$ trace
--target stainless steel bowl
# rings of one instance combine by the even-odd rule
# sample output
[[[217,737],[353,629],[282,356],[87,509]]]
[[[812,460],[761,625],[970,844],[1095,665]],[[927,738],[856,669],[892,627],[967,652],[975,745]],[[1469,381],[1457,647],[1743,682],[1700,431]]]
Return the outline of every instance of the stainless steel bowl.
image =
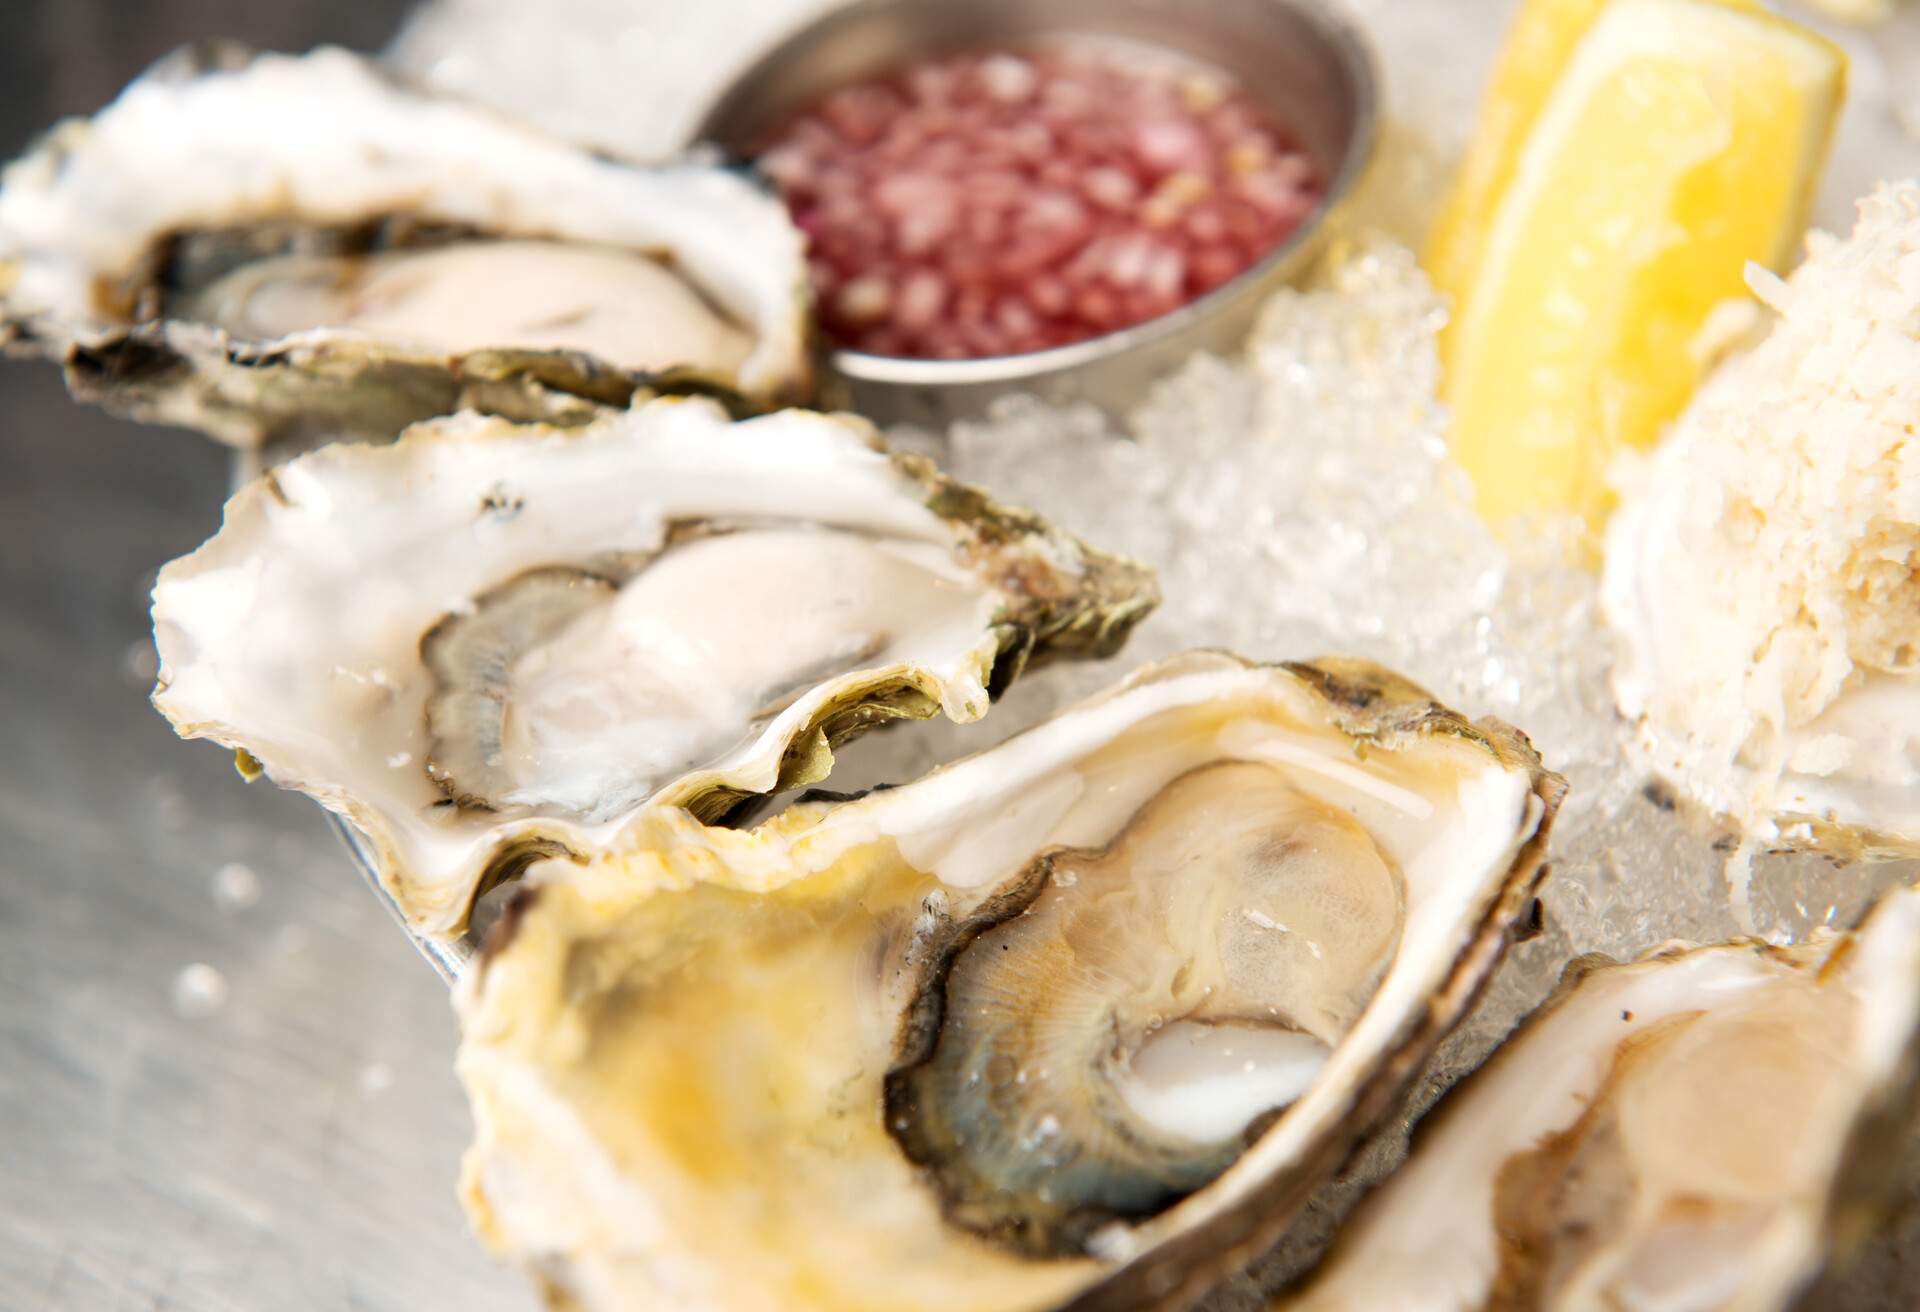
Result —
[[[1241,344],[1264,297],[1303,268],[1325,228],[1327,213],[1352,191],[1369,158],[1375,132],[1377,96],[1374,62],[1366,42],[1343,16],[1318,0],[855,0],[787,37],[747,68],[719,97],[703,119],[697,137],[744,156],[756,152],[790,115],[835,87],[931,54],[1080,33],[1144,42],[1179,52],[1233,74],[1294,132],[1330,182],[1322,205],[1293,236],[1232,281],[1168,314],[1097,338],[1034,353],[959,361],[916,360],[840,350],[830,354],[833,379],[845,393],[829,399],[883,421],[935,424],[980,413],[1001,394],[1031,391],[1052,400],[1089,399],[1120,411],[1138,400],[1155,378],[1199,350],[1230,352]]]

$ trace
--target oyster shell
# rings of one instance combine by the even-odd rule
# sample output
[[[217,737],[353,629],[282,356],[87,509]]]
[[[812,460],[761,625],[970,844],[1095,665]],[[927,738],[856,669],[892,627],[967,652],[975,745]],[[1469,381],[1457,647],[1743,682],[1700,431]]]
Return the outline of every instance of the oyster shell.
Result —
[[[533,870],[456,996],[465,1034],[459,1064],[477,1119],[465,1197],[482,1236],[535,1271],[555,1308],[988,1309],[1183,1306],[1271,1240],[1369,1125],[1384,1115],[1491,970],[1531,896],[1562,784],[1511,728],[1470,724],[1381,668],[1350,660],[1266,667],[1200,652],[1155,666],[993,750],[851,803],[800,802],[753,831],[715,830],[666,807],[636,816],[618,847],[585,866]]]
[[[735,424],[707,398],[663,398],[573,430],[465,416],[416,426],[393,446],[334,446],[290,462],[236,495],[215,538],[161,572],[152,609],[161,668],[155,703],[185,737],[212,737],[351,820],[367,838],[381,877],[412,925],[430,934],[458,931],[478,890],[537,855],[589,854],[632,812],[658,799],[714,821],[745,797],[818,780],[840,742],[892,718],[976,718],[1030,657],[1110,654],[1157,599],[1151,575],[943,478],[922,458],[884,453],[870,425],[853,418],[790,410]]]
[[[645,389],[725,388],[762,407],[805,399],[811,377],[804,243],[777,200],[740,174],[690,163],[645,168],[594,155],[471,107],[412,90],[363,58],[332,48],[293,58],[221,48],[207,57],[184,51],[135,82],[93,119],[63,122],[0,177],[0,339],[62,361],[75,394],[140,419],[191,426],[242,447],[273,439],[390,438],[409,422],[470,407],[523,418],[580,421]]]
[[[1629,966],[1577,964],[1559,994],[1421,1126],[1412,1158],[1348,1224],[1327,1264],[1298,1295],[1276,1305],[1291,1312],[1461,1312],[1466,1309],[1782,1309],[1812,1282],[1834,1247],[1863,1239],[1899,1154],[1886,1151],[1909,1131],[1920,1052],[1920,892],[1890,893],[1858,932],[1788,949],[1751,942],[1662,951]]]

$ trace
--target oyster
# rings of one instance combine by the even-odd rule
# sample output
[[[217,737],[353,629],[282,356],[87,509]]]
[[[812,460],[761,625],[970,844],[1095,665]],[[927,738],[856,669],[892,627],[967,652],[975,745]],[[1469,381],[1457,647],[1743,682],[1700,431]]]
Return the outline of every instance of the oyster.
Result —
[[[294,57],[221,50],[210,60],[182,52],[135,82],[93,119],[66,121],[5,172],[0,194],[0,338],[64,361],[74,393],[140,419],[191,426],[243,447],[276,438],[391,437],[410,422],[471,406],[521,418],[579,421],[646,388],[724,388],[762,406],[804,399],[811,377],[804,243],[777,200],[740,174],[691,163],[645,168],[593,155],[482,111],[407,88],[366,60],[334,48]]]
[[[1920,892],[1890,893],[1859,932],[1787,949],[1751,942],[1662,951],[1628,966],[1576,964],[1559,994],[1421,1127],[1412,1158],[1348,1224],[1327,1264],[1297,1296],[1276,1305],[1291,1312],[1461,1312],[1466,1309],[1780,1309],[1792,1305],[1836,1247],[1864,1236],[1913,1114],[1920,1031]]]
[[[215,538],[161,572],[152,608],[161,667],[155,703],[185,737],[212,737],[351,820],[367,837],[379,874],[409,921],[425,933],[457,932],[477,891],[535,855],[588,854],[630,813],[657,799],[716,820],[743,798],[820,779],[838,743],[890,718],[975,718],[1030,656],[1110,654],[1157,599],[1151,575],[941,477],[924,459],[885,453],[864,420],[790,410],[735,424],[708,398],[661,398],[587,426],[564,430],[465,415],[414,427],[396,445],[331,447],[286,464],[236,495]]]
[[[1368,1125],[1385,1114],[1493,967],[1535,887],[1548,827],[1564,787],[1511,728],[1470,724],[1381,668],[1350,660],[1267,667],[1198,652],[1146,670],[997,748],[852,803],[800,802],[753,831],[710,829],[675,809],[651,808],[596,862],[532,871],[457,995],[465,1035],[459,1063],[478,1126],[465,1177],[468,1209],[485,1239],[533,1269],[556,1308],[984,1309],[1182,1306],[1273,1238]]]
[[[1622,647],[1613,685],[1641,761],[1707,810],[1732,818],[1768,846],[1817,846],[1872,854],[1920,851],[1920,448],[1910,436],[1920,405],[1920,343],[1910,330],[1920,298],[1920,185],[1904,182],[1869,197],[1848,241],[1819,237],[1788,283],[1755,272],[1753,289],[1777,311],[1763,341],[1725,366],[1698,395],[1626,495],[1609,531],[1602,601]]]

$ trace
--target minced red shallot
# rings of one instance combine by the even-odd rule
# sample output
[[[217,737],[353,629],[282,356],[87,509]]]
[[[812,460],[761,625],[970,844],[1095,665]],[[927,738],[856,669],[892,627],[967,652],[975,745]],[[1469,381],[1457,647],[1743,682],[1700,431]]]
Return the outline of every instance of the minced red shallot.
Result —
[[[811,240],[812,268],[822,324],[835,343],[874,354],[949,359],[1017,354],[1082,340],[1163,314],[1237,276],[1294,231],[1317,206],[1324,184],[1311,160],[1245,90],[1219,74],[1182,64],[1125,57],[1102,48],[1061,45],[1035,49],[949,55],[836,90],[791,122],[758,159]]]

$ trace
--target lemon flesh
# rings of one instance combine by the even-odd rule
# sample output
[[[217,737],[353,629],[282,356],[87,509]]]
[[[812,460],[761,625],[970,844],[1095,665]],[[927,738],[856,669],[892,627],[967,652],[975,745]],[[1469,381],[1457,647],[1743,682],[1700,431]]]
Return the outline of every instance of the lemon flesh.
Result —
[[[1511,180],[1521,150],[1582,39],[1608,7],[1611,0],[1526,0],[1517,12],[1503,42],[1481,106],[1475,134],[1458,169],[1452,189],[1429,238],[1424,263],[1436,287],[1458,302],[1480,260],[1493,211]],[[1758,10],[1758,0],[1718,0],[1723,6],[1749,11]]]
[[[1450,193],[1429,238],[1424,262],[1435,287],[1459,302],[1481,256],[1492,212],[1511,179],[1522,146],[1580,41],[1607,6],[1609,0],[1529,0],[1520,7],[1506,35],[1481,106],[1475,133],[1461,162]]]
[[[1619,447],[1649,445],[1691,396],[1704,366],[1693,346],[1714,306],[1745,294],[1744,269],[1750,259],[1778,269],[1791,260],[1844,91],[1845,59],[1833,45],[1781,19],[1705,0],[1613,0],[1580,38],[1521,141],[1476,251],[1469,236],[1453,241],[1472,267],[1452,266],[1456,312],[1445,345],[1454,457],[1473,477],[1482,514],[1496,523],[1529,513],[1575,512],[1597,527],[1610,507],[1605,471]]]

